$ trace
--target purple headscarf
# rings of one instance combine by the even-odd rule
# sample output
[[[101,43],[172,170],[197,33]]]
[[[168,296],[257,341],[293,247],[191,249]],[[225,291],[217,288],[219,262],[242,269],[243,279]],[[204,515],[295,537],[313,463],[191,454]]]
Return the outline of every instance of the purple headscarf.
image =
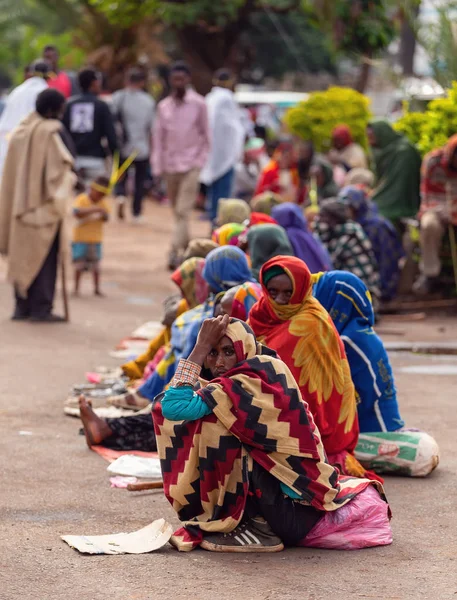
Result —
[[[304,261],[312,273],[331,270],[333,268],[330,257],[327,251],[320,241],[313,236],[308,227],[307,221],[298,205],[291,203],[283,203],[274,207],[271,216],[285,229],[288,236],[296,257]]]

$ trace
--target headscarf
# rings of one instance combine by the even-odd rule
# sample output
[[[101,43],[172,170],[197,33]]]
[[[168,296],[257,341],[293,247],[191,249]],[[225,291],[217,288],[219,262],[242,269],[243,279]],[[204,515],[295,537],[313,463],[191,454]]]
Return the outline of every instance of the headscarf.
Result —
[[[322,437],[323,444],[331,464],[338,464],[346,474],[363,475],[364,471],[353,455],[359,432],[354,388],[343,345],[327,312],[312,296],[312,280],[310,271],[304,262],[295,257],[280,256],[269,261],[261,268],[260,279],[264,295],[251,310],[249,322],[259,341],[276,351],[289,368],[298,383],[303,398],[308,404]],[[265,282],[265,277],[269,270],[280,266],[292,281],[293,292],[289,304],[280,306],[269,296]]]
[[[343,148],[347,147],[353,143],[353,139],[351,131],[349,126],[342,124],[337,126],[333,129],[332,136],[332,141],[335,146],[335,142],[339,142],[339,146]]]
[[[402,243],[397,231],[390,221],[380,215],[376,206],[366,195],[362,189],[351,186],[341,189],[340,197],[344,203],[355,210],[355,220],[361,225],[371,244],[379,269],[382,300],[387,301],[394,299],[398,289],[400,277],[400,270],[399,261],[404,255]]]
[[[250,207],[244,200],[238,199],[220,199],[218,205],[217,224],[220,226],[230,223],[243,223],[249,219],[251,211]]]
[[[208,296],[209,290],[207,282],[203,279],[203,271],[205,263],[204,259],[195,257],[185,260],[171,276],[172,281],[180,288],[183,296],[186,300],[190,308],[193,308],[205,301]]]
[[[364,168],[356,167],[358,168],[351,169],[347,174],[344,181],[345,186],[354,186],[359,185],[367,189],[372,189],[374,186],[375,177],[372,171]]]
[[[246,226],[244,224],[234,223],[228,223],[214,230],[212,236],[212,240],[220,246],[232,245],[237,246],[238,242],[239,235],[243,233],[246,229]]]
[[[278,194],[270,191],[266,191],[262,193],[255,196],[251,201],[251,208],[252,212],[263,213],[267,215],[271,215],[273,207],[279,205],[282,201],[282,197]]]
[[[262,290],[259,284],[251,282],[247,282],[238,287],[234,296],[231,314],[231,317],[245,321],[247,320],[251,309],[262,296]]]
[[[233,246],[224,246],[215,249],[207,256],[203,272],[203,276],[214,293],[218,293],[222,291],[226,291],[232,287],[251,281],[255,281],[249,268],[247,258],[245,254],[240,248]]]
[[[408,141],[406,137],[394,131],[390,123],[383,120],[377,120],[368,124],[375,136],[376,144],[372,149],[376,169],[377,183],[372,198],[377,205],[381,214],[395,223],[400,219],[415,216],[419,208],[420,200],[420,179],[421,157],[416,148]]]
[[[351,375],[357,394],[357,407],[360,429],[362,433],[369,432],[394,431],[404,426],[404,422],[401,418],[397,400],[394,379],[389,359],[382,341],[373,329],[374,321],[374,314],[369,291],[363,282],[353,274],[343,271],[334,271],[320,276],[314,286],[313,292],[315,297],[329,313],[344,344],[351,371]]]
[[[197,392],[213,413],[196,421],[176,422],[163,419],[160,403],[156,404],[153,418],[164,483],[164,492],[182,522],[182,528],[175,533],[173,543],[181,550],[190,550],[201,542],[204,531],[217,532],[231,532],[242,519],[249,493],[249,473],[254,462],[294,493],[297,498],[321,511],[335,511],[369,485],[370,481],[339,477],[338,472],[327,463],[320,435],[290,371],[280,359],[265,355],[259,355],[256,337],[250,327],[241,321],[232,318],[225,335],[232,341],[238,362],[233,369],[208,383]]]
[[[284,203],[273,208],[272,215],[280,226],[284,228],[291,244],[295,255],[306,263],[312,273],[330,270],[332,267],[330,258],[325,248],[321,243],[309,230],[307,221],[300,207],[292,203]]]
[[[272,224],[276,225],[278,224],[273,217],[270,216],[264,213],[258,212],[252,212],[251,214],[250,221],[249,225],[251,226],[263,224]]]
[[[330,198],[325,200],[321,203],[319,212],[320,216],[324,217],[328,217],[332,219],[336,224],[344,224],[349,220],[349,216],[346,204],[338,198]]]
[[[284,229],[277,225],[257,225],[250,228],[248,232],[248,244],[252,267],[252,271],[255,277],[258,277],[261,266],[271,258],[280,255],[284,255],[293,256],[293,250],[286,233]]]
[[[325,245],[328,251],[335,269],[352,272],[363,280],[376,300],[381,297],[381,284],[378,264],[370,240],[360,224],[349,219],[347,214],[347,208],[341,200],[331,199],[321,205],[321,215],[327,213],[337,223],[330,226],[319,218],[313,223],[314,231]]]
[[[206,258],[210,251],[218,247],[217,243],[211,240],[204,238],[198,238],[190,241],[184,254],[183,258],[185,260],[193,257]]]

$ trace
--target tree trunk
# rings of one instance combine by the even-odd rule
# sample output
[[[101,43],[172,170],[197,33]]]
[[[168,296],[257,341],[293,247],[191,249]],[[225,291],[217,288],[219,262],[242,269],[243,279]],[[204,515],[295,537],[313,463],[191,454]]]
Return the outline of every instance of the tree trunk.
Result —
[[[419,15],[420,9],[420,4],[412,11],[412,15],[408,19],[408,15],[404,16],[401,26],[400,37],[400,43],[399,60],[403,75],[406,76],[414,76],[414,59],[416,47],[416,35],[411,20],[416,21]]]
[[[200,94],[207,94],[211,89],[214,72],[223,67],[229,68],[237,78],[243,65],[238,52],[238,44],[241,35],[245,28],[245,20],[241,20],[223,29],[215,31],[208,31],[198,26],[188,26],[176,31],[177,38],[184,58],[191,68],[193,85]]]
[[[363,56],[357,80],[355,86],[356,91],[361,92],[359,93],[364,93],[368,85],[369,80],[371,72],[371,56]]]

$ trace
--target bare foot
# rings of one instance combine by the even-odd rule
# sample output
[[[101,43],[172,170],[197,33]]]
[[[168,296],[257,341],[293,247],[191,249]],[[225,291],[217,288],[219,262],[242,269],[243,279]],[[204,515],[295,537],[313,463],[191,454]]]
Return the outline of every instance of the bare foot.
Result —
[[[91,448],[94,445],[98,445],[112,434],[112,431],[105,420],[97,416],[88,400],[82,395],[79,399],[80,417],[82,421],[86,438],[87,445]]]

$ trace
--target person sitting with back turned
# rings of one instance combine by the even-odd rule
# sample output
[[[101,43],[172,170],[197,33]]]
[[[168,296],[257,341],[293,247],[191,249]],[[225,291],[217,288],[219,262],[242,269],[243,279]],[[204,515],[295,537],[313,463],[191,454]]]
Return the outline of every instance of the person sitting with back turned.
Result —
[[[29,115],[12,134],[6,159],[0,194],[0,253],[8,255],[8,278],[14,286],[16,303],[13,320],[26,320],[48,322],[60,322],[65,320],[52,313],[56,281],[59,251],[65,251],[66,243],[63,224],[76,179],[73,169],[73,158],[63,143],[61,135],[62,124],[60,120],[64,107],[65,99],[57,90],[47,89],[39,94],[36,103],[36,111]]]
[[[373,328],[374,322],[374,313],[369,292],[363,282],[356,275],[343,271],[334,271],[313,275],[313,295],[329,313],[344,344],[357,396],[357,409],[360,429],[360,433],[355,455],[364,466],[378,473],[392,473],[406,476],[419,477],[429,475],[439,464],[439,449],[435,440],[425,432],[406,428],[400,414],[394,378],[388,355],[382,341]]]

